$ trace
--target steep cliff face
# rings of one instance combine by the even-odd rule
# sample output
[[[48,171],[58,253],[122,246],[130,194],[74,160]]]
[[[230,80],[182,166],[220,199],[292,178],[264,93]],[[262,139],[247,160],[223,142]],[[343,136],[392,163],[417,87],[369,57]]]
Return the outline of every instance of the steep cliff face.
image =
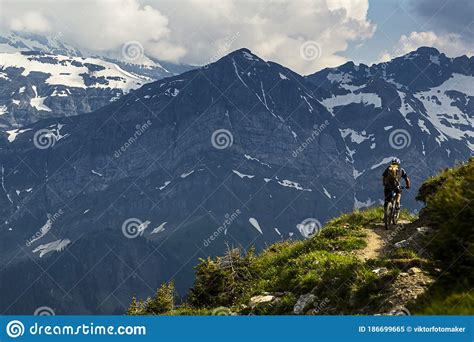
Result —
[[[1,308],[8,313],[28,313],[41,303],[57,309],[58,313],[115,313],[126,307],[132,294],[142,297],[153,292],[160,283],[173,278],[181,295],[193,282],[193,269],[199,258],[223,253],[226,241],[245,249],[254,244],[259,250],[271,242],[312,233],[306,230],[342,213],[380,201],[380,174],[392,155],[399,156],[416,184],[418,180],[471,154],[469,140],[450,137],[431,121],[422,102],[404,99],[415,96],[381,78],[365,76],[347,83],[346,71],[339,71],[340,76],[318,75],[305,78],[277,64],[264,61],[243,48],[209,66],[145,85],[95,112],[78,116],[46,119],[24,128],[7,131],[0,139],[1,170],[0,215],[2,219],[0,249],[2,291],[10,295],[1,298]],[[411,141],[397,145],[396,130],[401,130]],[[403,198],[407,206],[414,207],[413,195]],[[466,139],[473,134],[471,126]]]

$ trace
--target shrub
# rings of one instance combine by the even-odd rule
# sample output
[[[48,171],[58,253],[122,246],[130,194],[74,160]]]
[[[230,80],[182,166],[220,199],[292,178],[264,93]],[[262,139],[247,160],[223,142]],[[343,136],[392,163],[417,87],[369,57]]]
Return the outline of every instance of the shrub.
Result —
[[[195,283],[190,292],[189,303],[194,307],[207,307],[226,306],[230,305],[252,290],[248,285],[248,281],[252,279],[255,275],[254,250],[250,249],[245,256],[241,256],[239,250],[234,249],[228,251],[224,257],[219,257],[214,260],[210,258],[206,259],[202,259],[196,268],[196,278]]]
[[[150,299],[150,297],[143,301],[137,301],[136,297],[133,297],[130,305],[127,311],[127,315],[158,315],[162,314],[169,313],[174,309],[174,283],[172,282],[161,284],[154,297]]]

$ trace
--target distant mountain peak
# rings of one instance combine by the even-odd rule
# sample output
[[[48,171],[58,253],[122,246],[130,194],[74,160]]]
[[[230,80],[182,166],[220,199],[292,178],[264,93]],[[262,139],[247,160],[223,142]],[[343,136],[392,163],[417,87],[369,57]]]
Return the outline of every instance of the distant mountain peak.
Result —
[[[437,56],[442,54],[440,51],[433,47],[421,46],[415,51],[416,53],[426,55],[435,55]],[[414,53],[414,52],[411,52],[411,54]]]
[[[255,57],[260,58],[254,54],[253,54],[251,50],[247,48],[241,48],[236,50],[235,50],[227,55],[244,55],[244,56],[249,54]]]
[[[224,58],[233,58],[236,60],[241,60],[239,61],[246,60],[252,62],[259,61],[264,62],[264,60],[258,56],[253,53],[247,48],[240,48],[230,53],[223,57]]]

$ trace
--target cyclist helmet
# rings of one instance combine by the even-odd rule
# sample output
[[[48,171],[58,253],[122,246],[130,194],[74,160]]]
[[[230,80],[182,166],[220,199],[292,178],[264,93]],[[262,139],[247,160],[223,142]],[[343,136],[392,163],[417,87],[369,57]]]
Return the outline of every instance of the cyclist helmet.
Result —
[[[400,165],[401,162],[400,159],[395,157],[396,158],[393,158],[391,162],[392,164],[396,164]]]

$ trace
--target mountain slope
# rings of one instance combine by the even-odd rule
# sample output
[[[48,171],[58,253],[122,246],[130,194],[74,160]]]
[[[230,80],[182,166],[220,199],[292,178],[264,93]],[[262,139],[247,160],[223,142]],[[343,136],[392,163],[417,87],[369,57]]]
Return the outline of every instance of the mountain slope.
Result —
[[[177,64],[168,62],[160,61],[155,58],[147,56],[138,42],[128,42],[135,51],[128,56],[126,51],[112,51],[104,53],[99,53],[78,48],[69,44],[63,40],[61,33],[53,37],[30,33],[11,31],[0,35],[0,52],[8,53],[21,52],[32,52],[73,57],[80,57],[100,59],[104,61],[116,64],[125,71],[156,80],[169,76],[172,76],[195,68],[185,64]],[[135,55],[138,49],[138,56]]]
[[[193,282],[193,268],[199,258],[222,254],[227,241],[245,250],[253,244],[259,250],[276,241],[310,235],[316,226],[343,212],[377,203],[381,198],[380,174],[392,155],[400,156],[416,187],[427,175],[470,155],[471,151],[465,141],[450,138],[438,144],[435,135],[424,134],[422,126],[409,125],[399,104],[390,104],[398,95],[396,86],[378,78],[364,79],[348,85],[342,80],[336,82],[351,89],[328,89],[277,64],[265,61],[242,48],[206,67],[147,84],[93,113],[63,118],[50,118],[18,130],[9,130],[0,139],[1,172],[0,206],[1,228],[0,251],[2,288],[9,295],[1,299],[0,306],[5,313],[33,311],[39,300],[61,313],[105,313],[124,312],[132,292],[141,298],[152,293],[161,282],[173,279],[180,294],[184,295]],[[392,147],[390,135],[396,129],[407,129],[412,142],[400,149]],[[328,102],[324,90],[343,95],[351,93],[350,100]],[[414,196],[407,192],[402,201],[407,207],[416,208]],[[31,276],[25,279],[21,271],[26,269]],[[426,119],[427,128],[436,132]]]
[[[0,127],[6,128],[19,127],[30,124],[44,118],[69,116],[89,112],[99,108],[129,92],[152,80],[125,71],[115,64],[92,58],[72,57],[39,53],[20,53],[0,54],[0,87],[4,90],[0,96],[0,108],[4,108],[0,117]]]
[[[161,296],[143,301],[133,301],[127,313],[137,315],[155,314],[254,315],[279,315],[304,314],[309,315],[372,314],[386,314],[407,309],[403,307],[418,294],[423,293],[432,281],[432,277],[421,272],[411,273],[429,263],[426,259],[415,257],[409,249],[396,249],[393,245],[401,240],[401,236],[416,229],[409,224],[403,225],[391,232],[384,229],[381,220],[383,213],[381,207],[343,215],[328,222],[317,235],[303,241],[285,241],[272,244],[257,255],[253,250],[247,253],[234,249],[229,249],[224,256],[202,260],[196,268],[196,281],[186,302],[162,312],[154,311],[155,302]],[[381,242],[380,246],[368,246],[371,234],[380,234]],[[391,286],[402,279],[399,289],[405,287],[404,298],[398,298],[396,289]],[[364,254],[374,247],[378,249],[369,259]],[[406,223],[414,219],[404,211],[402,215]]]
[[[122,60],[80,50],[61,41],[60,37],[49,37],[33,34],[13,32],[0,37],[0,87],[2,91],[0,95],[0,129],[17,128],[30,124],[44,118],[70,116],[94,111],[143,84],[192,69],[190,66],[159,62],[144,56],[139,62],[146,62],[146,65],[133,63],[122,55]]]
[[[381,207],[346,214],[329,221],[316,235],[304,241],[286,241],[273,244],[258,254],[229,248],[224,256],[202,260],[196,268],[196,280],[187,302],[172,306],[174,293],[169,291],[169,285],[163,285],[155,296],[143,301],[133,299],[127,313],[135,315],[192,315],[222,315],[301,314],[312,315],[369,314],[395,314],[399,315],[420,314],[472,314],[474,307],[474,302],[469,294],[472,289],[472,270],[474,266],[471,250],[474,240],[472,221],[474,214],[472,182],[474,178],[474,158],[468,162],[446,170],[424,182],[417,196],[427,204],[418,219],[402,211],[400,223],[387,231],[382,221],[383,211]]]

